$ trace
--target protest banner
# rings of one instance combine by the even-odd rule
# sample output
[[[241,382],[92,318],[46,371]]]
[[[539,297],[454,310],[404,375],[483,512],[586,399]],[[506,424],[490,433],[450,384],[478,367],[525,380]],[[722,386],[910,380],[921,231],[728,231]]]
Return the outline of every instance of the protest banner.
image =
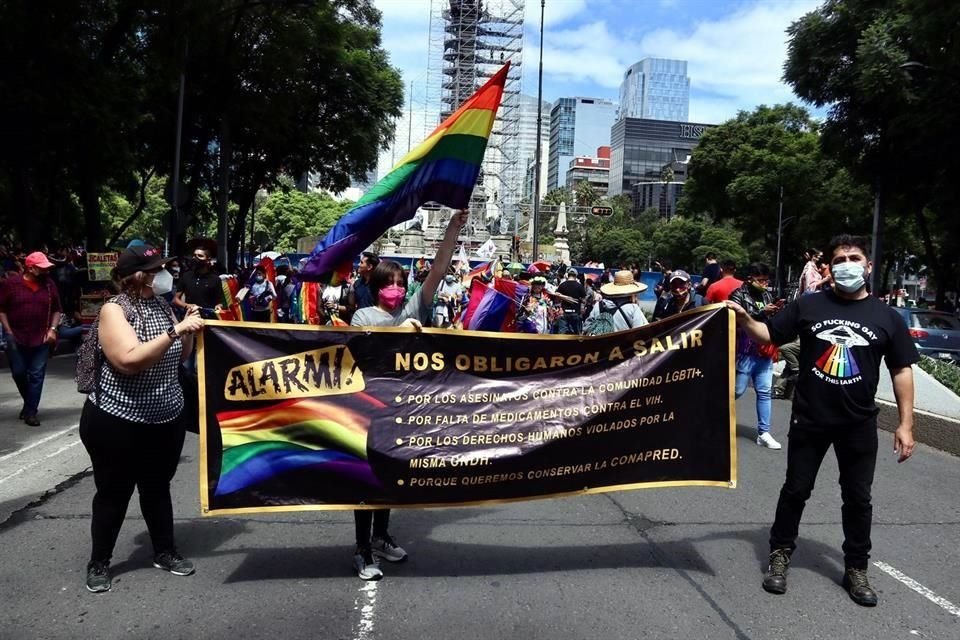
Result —
[[[87,262],[89,274],[89,279],[94,282],[111,280],[111,274],[119,257],[119,252],[114,252],[98,253],[92,252],[87,254]]]
[[[202,335],[199,359],[201,406],[201,505],[204,515],[318,509],[445,506],[499,502],[649,487],[690,486],[735,487],[736,467],[732,312],[715,304],[633,330],[596,337],[507,334],[441,330],[334,328],[248,323],[209,322]]]

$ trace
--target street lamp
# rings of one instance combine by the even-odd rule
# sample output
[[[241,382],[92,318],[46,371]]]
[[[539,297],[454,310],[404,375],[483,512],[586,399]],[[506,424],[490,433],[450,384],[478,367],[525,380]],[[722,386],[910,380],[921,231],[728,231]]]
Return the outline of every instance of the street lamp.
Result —
[[[539,231],[538,227],[540,208],[541,168],[541,154],[542,110],[543,76],[543,42],[544,26],[545,0],[541,0],[539,56],[537,107],[536,151],[533,203],[533,214],[531,222],[533,226],[532,245],[531,249],[532,261],[537,261],[539,254]]]

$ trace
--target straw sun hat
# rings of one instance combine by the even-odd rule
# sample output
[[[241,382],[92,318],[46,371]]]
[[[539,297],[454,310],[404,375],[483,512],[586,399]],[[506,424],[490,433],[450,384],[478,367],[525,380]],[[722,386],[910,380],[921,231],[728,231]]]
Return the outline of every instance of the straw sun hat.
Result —
[[[601,286],[600,291],[603,296],[612,297],[631,295],[645,291],[649,287],[642,283],[638,283],[634,280],[633,273],[629,270],[623,270],[615,272],[613,283],[609,283]]]

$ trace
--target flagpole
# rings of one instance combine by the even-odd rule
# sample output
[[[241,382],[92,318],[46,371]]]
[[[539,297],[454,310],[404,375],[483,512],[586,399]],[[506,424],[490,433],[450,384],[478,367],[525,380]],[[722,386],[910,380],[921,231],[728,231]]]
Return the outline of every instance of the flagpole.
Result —
[[[544,24],[545,0],[541,0],[539,56],[537,107],[537,115],[536,152],[533,203],[533,214],[530,224],[534,225],[533,230],[530,262],[536,262],[539,258],[539,231],[538,227],[540,210],[541,164],[542,101],[543,81],[543,42]]]

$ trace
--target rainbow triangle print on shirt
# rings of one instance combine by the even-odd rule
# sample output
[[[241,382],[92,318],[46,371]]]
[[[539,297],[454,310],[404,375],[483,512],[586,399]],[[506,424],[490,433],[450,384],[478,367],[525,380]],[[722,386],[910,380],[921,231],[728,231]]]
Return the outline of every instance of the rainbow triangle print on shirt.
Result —
[[[869,342],[863,337],[857,334],[847,326],[840,326],[818,333],[816,337],[831,344],[816,363],[817,368],[828,375],[839,378],[849,378],[857,375],[861,372],[850,347],[859,346],[869,346]]]

